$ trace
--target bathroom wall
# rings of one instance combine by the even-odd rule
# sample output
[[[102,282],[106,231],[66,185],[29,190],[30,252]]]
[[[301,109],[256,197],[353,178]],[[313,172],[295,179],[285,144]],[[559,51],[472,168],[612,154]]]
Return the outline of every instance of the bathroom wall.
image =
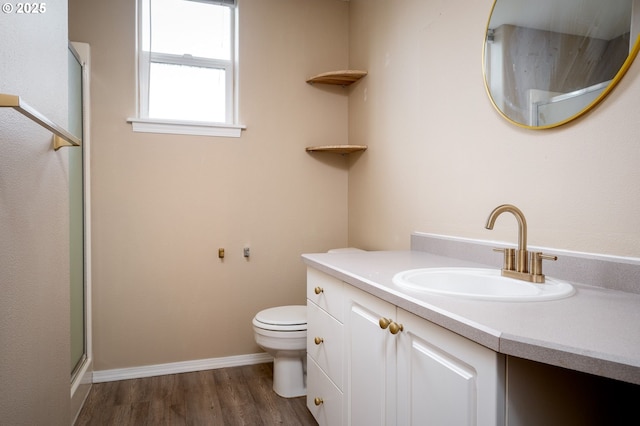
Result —
[[[350,67],[369,70],[369,75],[350,90],[349,117],[349,139],[351,143],[366,144],[370,147],[363,155],[351,157],[349,180],[349,244],[368,249],[405,249],[409,247],[409,234],[414,231],[512,242],[516,242],[516,221],[509,217],[500,218],[492,232],[484,229],[486,218],[493,208],[503,203],[514,203],[525,213],[529,227],[529,244],[556,248],[640,258],[640,138],[640,97],[640,60],[636,60],[621,83],[596,109],[577,121],[556,129],[540,131],[522,129],[507,122],[493,109],[484,88],[482,70],[482,47],[486,26],[493,1],[377,0],[350,0]]]
[[[52,145],[52,133],[12,109],[2,108],[0,112],[0,289],[0,423],[8,425],[70,425],[69,269],[68,148],[54,152]],[[28,104],[47,117],[63,126],[67,125],[67,2],[51,2],[43,14],[1,13],[0,18],[0,93],[18,95]]]
[[[93,335],[95,371],[262,352],[255,344],[250,320],[258,310],[276,305],[305,303],[305,269],[299,255],[347,245],[347,196],[348,158],[336,154],[307,154],[305,146],[347,143],[348,95],[344,88],[307,85],[305,79],[318,73],[348,67],[348,2],[337,0],[239,0],[239,118],[247,127],[240,139],[133,133],[126,119],[136,115],[135,32],[135,1],[69,0],[70,39],[91,44],[92,171]],[[246,244],[252,249],[249,261],[241,255]],[[217,256],[218,248],[226,248],[223,262]]]

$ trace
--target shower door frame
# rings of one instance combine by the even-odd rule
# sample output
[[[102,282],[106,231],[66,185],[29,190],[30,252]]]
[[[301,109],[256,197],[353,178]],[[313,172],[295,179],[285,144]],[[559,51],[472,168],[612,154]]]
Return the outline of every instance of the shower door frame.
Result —
[[[93,380],[92,349],[92,335],[91,272],[91,208],[90,185],[90,47],[87,43],[69,42],[69,50],[77,57],[82,69],[82,143],[83,215],[84,287],[84,355],[78,365],[71,373],[70,384],[71,384],[72,420],[76,418],[89,391]]]

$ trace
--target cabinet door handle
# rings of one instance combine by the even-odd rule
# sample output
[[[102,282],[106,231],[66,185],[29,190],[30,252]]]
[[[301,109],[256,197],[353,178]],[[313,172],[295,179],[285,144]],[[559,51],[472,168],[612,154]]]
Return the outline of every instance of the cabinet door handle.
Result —
[[[387,329],[392,322],[392,321],[393,320],[382,317],[384,318],[380,318],[379,323],[380,328],[383,329]]]
[[[315,287],[314,291],[316,295],[318,295],[324,292],[323,288],[322,288],[318,286],[319,287]]]
[[[323,343],[324,339],[320,337],[315,337],[314,339],[314,343],[317,345],[321,345],[319,344]]]
[[[394,335],[400,333],[398,332],[403,331],[403,325],[392,321],[390,325],[389,324],[389,329],[390,333]]]
[[[316,406],[320,406],[324,402],[322,398],[318,397],[315,397],[314,399],[314,403]]]

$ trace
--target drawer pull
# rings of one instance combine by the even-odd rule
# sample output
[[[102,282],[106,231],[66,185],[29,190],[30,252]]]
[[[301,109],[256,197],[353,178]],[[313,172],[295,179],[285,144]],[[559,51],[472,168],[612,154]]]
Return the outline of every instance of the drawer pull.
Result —
[[[392,321],[393,320],[389,319],[382,317],[384,318],[380,318],[379,323],[381,329],[386,329],[388,328]]]
[[[314,403],[316,406],[320,406],[324,402],[322,398],[318,397],[314,398]]]
[[[389,329],[390,333],[394,335],[400,332],[401,331],[403,331],[403,325],[392,321],[390,325],[389,324]]]
[[[317,345],[321,345],[319,344],[323,343],[324,339],[320,337],[315,337],[314,339],[314,343]]]
[[[319,287],[315,287],[314,291],[316,295],[318,295],[324,292],[323,288]]]

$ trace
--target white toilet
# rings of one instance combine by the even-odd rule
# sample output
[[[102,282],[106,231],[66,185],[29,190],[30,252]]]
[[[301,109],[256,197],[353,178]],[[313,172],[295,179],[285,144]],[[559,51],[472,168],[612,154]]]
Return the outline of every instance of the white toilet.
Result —
[[[253,320],[253,326],[256,343],[268,353],[274,357],[273,378],[273,389],[280,396],[289,398],[306,395],[306,342],[307,330],[306,305],[293,305],[276,307],[263,310],[257,313]]]

